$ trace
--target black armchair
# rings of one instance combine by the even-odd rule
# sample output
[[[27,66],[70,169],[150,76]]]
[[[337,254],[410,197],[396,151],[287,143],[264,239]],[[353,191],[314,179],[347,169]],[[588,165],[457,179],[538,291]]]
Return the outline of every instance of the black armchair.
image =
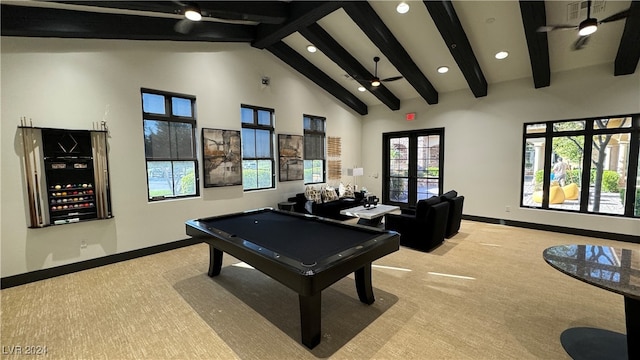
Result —
[[[448,202],[450,206],[447,221],[447,225],[445,235],[446,238],[450,238],[457,234],[460,228],[462,216],[463,206],[464,200],[464,196],[459,196],[455,190],[452,190],[442,195],[441,200]]]
[[[415,214],[387,214],[385,221],[385,229],[396,231],[401,234],[400,241],[401,245],[424,251],[429,251],[444,241],[450,204],[439,197],[433,197],[426,200],[420,200],[416,205]]]

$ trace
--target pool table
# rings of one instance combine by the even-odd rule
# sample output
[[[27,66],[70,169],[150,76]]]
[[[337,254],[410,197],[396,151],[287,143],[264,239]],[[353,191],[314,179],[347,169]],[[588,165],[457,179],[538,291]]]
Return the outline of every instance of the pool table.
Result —
[[[300,310],[302,343],[310,349],[319,344],[321,336],[321,291],[354,271],[357,292],[361,302],[371,304],[375,301],[371,281],[371,265],[373,261],[398,250],[400,237],[398,233],[369,227],[345,224],[335,220],[265,208],[225,215],[186,221],[186,234],[210,244],[210,261],[208,275],[212,277],[221,273],[223,251],[248,264],[298,293]]]

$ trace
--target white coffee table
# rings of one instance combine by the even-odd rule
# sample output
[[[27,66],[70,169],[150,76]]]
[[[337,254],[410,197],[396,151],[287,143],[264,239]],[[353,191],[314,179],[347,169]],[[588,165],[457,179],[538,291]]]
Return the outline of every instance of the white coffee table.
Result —
[[[359,218],[358,224],[376,227],[380,224],[385,214],[391,213],[400,209],[398,206],[386,205],[381,204],[367,208],[363,206],[359,206],[342,210],[340,212],[341,215],[351,216]]]

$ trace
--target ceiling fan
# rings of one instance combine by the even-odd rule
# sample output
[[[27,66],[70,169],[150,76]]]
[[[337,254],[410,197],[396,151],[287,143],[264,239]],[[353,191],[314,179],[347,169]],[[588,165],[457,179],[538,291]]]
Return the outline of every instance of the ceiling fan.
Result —
[[[574,43],[572,47],[573,50],[581,50],[587,43],[590,36],[597,31],[599,24],[607,23],[624,19],[629,15],[629,9],[624,10],[610,16],[601,20],[591,18],[591,0],[587,0],[587,18],[581,22],[578,26],[565,24],[542,26],[538,28],[537,32],[548,32],[556,30],[565,30],[576,29],[578,30],[579,38]]]
[[[377,67],[379,60],[380,62],[380,57],[375,57],[373,58],[375,65],[374,77],[370,80],[371,86],[376,87],[380,86],[382,81],[383,82],[389,82],[398,80],[403,78],[403,76],[396,76],[383,79],[380,79],[377,74]]]

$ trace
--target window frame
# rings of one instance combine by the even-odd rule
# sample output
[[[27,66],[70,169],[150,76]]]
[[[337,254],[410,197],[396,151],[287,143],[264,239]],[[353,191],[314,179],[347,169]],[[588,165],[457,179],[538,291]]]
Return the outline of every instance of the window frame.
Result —
[[[245,140],[242,136],[242,131],[241,132],[241,139],[243,146],[242,156],[243,170],[243,191],[251,191],[271,189],[276,188],[275,150],[274,152],[275,130],[275,109],[245,104],[241,104],[240,110],[242,114],[242,108],[253,110],[253,123],[246,123],[242,121],[242,115],[240,119],[242,129],[263,130],[269,130],[269,151],[270,157],[253,157],[251,158],[245,157],[244,148]],[[271,165],[271,186],[266,187],[246,188],[244,181],[245,172],[244,163],[246,161],[270,161]],[[259,124],[259,120],[258,111],[266,111],[270,113],[270,125],[265,125]],[[256,176],[260,177],[257,173]]]
[[[303,115],[303,133],[304,137],[303,139],[307,140],[307,135],[319,135],[322,139],[323,148],[322,155],[322,159],[315,159],[307,158],[307,151],[304,151],[304,161],[316,161],[320,160],[322,163],[322,179],[317,182],[306,182],[303,176],[304,185],[312,185],[316,184],[325,183],[327,178],[327,147],[326,124],[326,117],[304,114]],[[307,129],[304,124],[305,118],[309,118],[311,121],[318,120],[322,121],[322,126],[323,130],[321,131],[311,129]],[[306,171],[307,170],[306,165],[303,165],[303,170]],[[306,143],[305,146],[306,149]]]
[[[147,156],[146,147],[145,143],[145,160],[147,192],[148,202],[152,202],[176,199],[196,197],[200,196],[199,181],[199,169],[197,147],[197,136],[196,97],[192,95],[159,90],[146,88],[140,88],[140,97],[142,113],[143,137],[143,142],[146,141],[144,131],[145,121],[161,121],[169,123],[183,123],[191,125],[191,129],[192,157],[183,157],[179,155],[166,157],[161,157]],[[193,161],[194,168],[195,194],[179,195],[175,195],[175,188],[172,187],[174,196],[150,196],[150,190],[149,186],[150,180],[149,162],[157,162],[160,161],[172,162],[172,175],[173,173],[173,163],[177,161]],[[144,94],[150,94],[164,96],[165,113],[163,114],[144,112]],[[186,99],[190,101],[192,116],[185,116],[173,115],[173,110],[172,98],[177,98]]]
[[[635,203],[639,201],[636,197],[637,188],[639,154],[640,150],[640,112],[631,114],[613,115],[584,118],[531,122],[523,124],[522,152],[521,161],[520,207],[548,211],[556,211],[605,216],[632,218],[640,218],[640,213],[634,216]],[[551,182],[550,176],[543,176],[542,201],[538,207],[525,204],[525,187],[526,181],[525,177],[527,146],[527,139],[544,139],[544,161],[543,174],[551,174],[553,167],[553,139],[567,136],[584,136],[581,170],[580,189],[580,200],[579,209],[566,209],[550,206],[549,197]],[[624,184],[624,197],[624,207],[622,215],[606,212],[589,210],[590,184],[593,150],[593,140],[595,136],[608,134],[629,134],[629,138],[626,168],[626,180]],[[594,128],[594,121],[601,119],[616,119],[619,118],[631,118],[630,127],[608,128]],[[584,128],[580,130],[554,131],[554,124],[584,121]],[[534,124],[547,126],[544,131],[527,133],[527,127]]]

